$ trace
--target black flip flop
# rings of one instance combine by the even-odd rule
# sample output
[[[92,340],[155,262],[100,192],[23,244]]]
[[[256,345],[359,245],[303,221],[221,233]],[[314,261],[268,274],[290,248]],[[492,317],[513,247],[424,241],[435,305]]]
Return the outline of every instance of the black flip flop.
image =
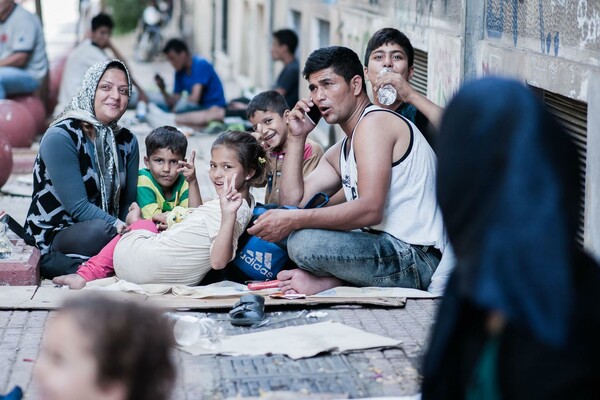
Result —
[[[261,296],[252,294],[248,294],[242,296],[229,313],[230,321],[232,325],[239,326],[249,326],[264,320],[265,316],[264,309],[265,298]]]

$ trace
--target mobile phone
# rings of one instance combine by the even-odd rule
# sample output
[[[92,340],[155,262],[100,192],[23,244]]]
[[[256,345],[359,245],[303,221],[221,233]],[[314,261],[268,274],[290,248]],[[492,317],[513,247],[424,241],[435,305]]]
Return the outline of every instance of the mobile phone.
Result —
[[[164,80],[161,75],[160,76],[157,72],[154,77],[154,79],[157,85],[162,86],[164,86]]]
[[[322,116],[320,111],[316,104],[313,104],[313,105],[310,109],[306,114],[313,124],[317,125]]]
[[[250,282],[247,285],[247,286],[249,290],[259,290],[271,288],[277,288],[279,284],[279,280],[273,280],[271,281]]]

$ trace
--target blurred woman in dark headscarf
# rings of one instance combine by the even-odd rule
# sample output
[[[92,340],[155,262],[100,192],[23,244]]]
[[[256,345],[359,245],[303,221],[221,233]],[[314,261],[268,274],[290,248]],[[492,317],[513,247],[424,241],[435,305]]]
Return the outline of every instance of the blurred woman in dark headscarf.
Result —
[[[439,138],[438,169],[438,196],[450,240],[456,253],[457,264],[442,302],[423,367],[423,399],[600,399],[600,270],[593,260],[577,247],[575,240],[581,191],[579,180],[579,164],[574,146],[562,128],[532,93],[520,83],[497,78],[487,78],[466,85],[451,102],[444,116]]]

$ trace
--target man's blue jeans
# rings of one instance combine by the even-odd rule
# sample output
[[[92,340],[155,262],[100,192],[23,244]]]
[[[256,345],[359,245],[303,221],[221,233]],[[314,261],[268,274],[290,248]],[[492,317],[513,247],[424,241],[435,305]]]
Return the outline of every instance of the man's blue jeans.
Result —
[[[418,246],[412,246],[386,233],[372,233],[353,231],[336,231],[316,229],[303,229],[292,233],[287,240],[287,247],[290,258],[302,269],[315,275],[324,277],[333,276],[356,286],[402,287],[426,290],[439,261],[435,256]]]
[[[35,91],[40,85],[39,81],[34,78],[27,72],[21,68],[11,67],[0,67],[0,99],[4,99],[11,95],[31,93]]]

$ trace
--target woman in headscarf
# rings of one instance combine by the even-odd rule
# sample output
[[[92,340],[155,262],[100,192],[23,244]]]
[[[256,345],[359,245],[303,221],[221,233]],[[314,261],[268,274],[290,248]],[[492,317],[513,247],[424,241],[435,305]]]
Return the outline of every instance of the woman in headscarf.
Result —
[[[518,82],[495,78],[487,78],[466,85],[450,103],[443,118],[438,147],[438,197],[448,234],[456,255],[457,263],[440,308],[423,368],[423,399],[600,399],[600,270],[597,264],[577,246],[575,241],[581,192],[579,181],[579,164],[574,146],[563,129],[531,91]]]
[[[139,152],[137,140],[131,132],[117,124],[127,107],[131,93],[131,81],[126,66],[119,60],[108,60],[92,66],[87,72],[81,88],[65,110],[51,125],[41,140],[39,153],[35,161],[33,173],[34,185],[31,203],[26,220],[26,231],[29,236],[29,241],[40,249],[42,254],[41,268],[42,276],[49,278],[75,271],[82,261],[99,252],[125,225],[124,221],[130,205],[136,200],[137,173],[139,165]]]

